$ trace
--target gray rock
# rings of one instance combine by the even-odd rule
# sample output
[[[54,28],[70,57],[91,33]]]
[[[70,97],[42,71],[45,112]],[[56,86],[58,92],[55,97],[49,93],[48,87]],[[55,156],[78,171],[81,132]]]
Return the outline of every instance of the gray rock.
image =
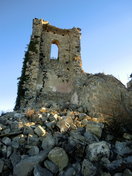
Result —
[[[107,169],[110,171],[115,171],[119,169],[117,168],[120,168],[122,166],[123,160],[121,159],[117,160],[112,161],[110,164],[107,164]]]
[[[95,135],[88,131],[84,133],[84,136],[88,144],[89,142],[89,144],[95,142],[99,142],[99,140]]]
[[[53,148],[50,152],[49,151],[48,158],[58,166],[60,171],[64,169],[68,164],[68,157],[64,149],[59,147],[57,147]]]
[[[45,122],[45,125],[51,130],[56,126],[56,122],[54,121],[50,122]]]
[[[84,108],[83,107],[79,107],[78,110],[79,112],[83,112],[84,110]]]
[[[34,133],[33,129],[29,126],[25,126],[24,129],[23,134],[27,135],[28,134],[34,135]]]
[[[18,164],[16,164],[13,170],[13,172],[14,176],[19,176],[17,175],[22,176],[27,176],[39,162],[42,162],[47,156],[49,151],[47,150],[48,151],[43,151],[41,152],[37,155],[29,157],[26,158],[21,160]]]
[[[54,115],[50,114],[48,120],[51,122],[55,120],[55,119]]]
[[[33,135],[29,134],[27,140],[27,144],[32,146],[33,145],[38,145],[39,139],[37,136],[38,135]]]
[[[102,141],[100,142],[96,142],[89,145],[86,150],[86,155],[88,159],[89,157],[90,161],[97,161],[104,157],[109,158],[110,152],[110,144],[106,143],[108,142]]]
[[[132,140],[132,134],[126,133],[124,133],[123,135],[123,139],[124,138],[128,140]]]
[[[64,147],[66,152],[69,154],[71,154],[75,151],[77,143],[71,138],[69,138],[67,143],[66,141],[64,145],[63,147]]]
[[[87,125],[88,121],[88,119],[83,119],[81,122],[82,125],[85,126]]]
[[[11,146],[16,149],[19,148],[19,143],[16,141],[12,141]]]
[[[115,152],[120,156],[128,155],[128,154],[132,153],[132,142],[131,141],[127,142],[121,142],[117,141],[115,145]]]
[[[92,121],[88,121],[86,127],[86,131],[88,131],[94,134],[98,137],[100,138],[102,134],[102,130],[104,127],[105,126],[101,123],[94,122]]]
[[[22,134],[21,134],[17,136],[12,139],[12,141],[14,141],[18,143],[19,144],[25,144],[26,140],[26,136]]]
[[[11,162],[13,166],[14,168],[15,166],[21,159],[20,153],[14,151],[12,155],[10,157]]]
[[[114,176],[122,176],[122,173],[115,173]]]
[[[112,141],[114,137],[112,135],[108,134],[106,137],[107,142],[108,141]]]
[[[125,169],[123,173],[123,176],[132,176],[132,172],[128,169]]]
[[[3,145],[1,149],[2,154],[5,156],[7,156],[7,146],[5,145]]]
[[[39,148],[36,146],[32,146],[29,150],[28,152],[30,156],[37,155],[39,152]]]
[[[59,169],[57,165],[56,166],[54,162],[53,164],[53,162],[49,160],[45,160],[44,162],[44,166],[53,173],[57,174],[56,173],[60,170]]]
[[[78,174],[79,174],[81,170],[81,166],[79,162],[75,162],[77,163],[72,164],[72,166],[75,170],[77,175]]]
[[[16,121],[11,122],[10,127],[12,131],[18,131],[19,127],[19,122],[15,120]]]
[[[123,167],[128,167],[132,168],[132,156],[128,156],[128,157],[116,160],[113,161],[109,164],[107,164],[107,169],[110,171],[114,171],[115,172],[119,170],[121,171],[125,168]]]
[[[101,172],[101,176],[111,176],[111,174],[107,172]]]
[[[2,134],[6,134],[10,133],[11,129],[10,131],[10,128],[8,128],[2,131],[4,133]]]
[[[130,90],[132,90],[132,78],[127,84],[127,88]]]
[[[43,168],[39,165],[36,165],[34,168],[34,176],[53,176],[53,174],[49,171],[47,169]]]
[[[1,158],[0,161],[0,172],[1,174],[4,166],[4,162]]]
[[[109,165],[110,163],[110,162],[108,158],[101,158],[100,162],[101,166],[106,167],[108,163]]]
[[[63,175],[64,176],[75,176],[76,174],[76,172],[74,168],[72,167],[68,168],[67,168]]]
[[[124,163],[126,163],[128,167],[130,166],[132,170],[132,156],[127,156],[129,157],[123,158]]]
[[[2,142],[6,145],[10,145],[11,143],[11,139],[8,137],[4,137],[3,139],[2,137]]]
[[[83,113],[79,113],[78,118],[79,116],[79,120],[83,120],[86,116],[87,118],[87,114]]]
[[[10,146],[8,146],[7,149],[7,158],[11,155],[12,151],[12,147]]]
[[[87,143],[85,137],[78,132],[74,131],[71,131],[70,134],[70,139],[76,142],[77,143],[82,144],[86,144]]]
[[[85,176],[94,176],[96,173],[96,167],[92,166],[94,165],[89,161],[90,160],[84,159],[82,165],[82,174]]]
[[[45,149],[49,148],[52,149],[55,145],[55,139],[51,134],[47,134],[46,137],[43,138],[42,143],[42,148]]]
[[[24,118],[25,115],[21,113],[15,113],[14,116],[17,120],[17,117],[19,119]]]

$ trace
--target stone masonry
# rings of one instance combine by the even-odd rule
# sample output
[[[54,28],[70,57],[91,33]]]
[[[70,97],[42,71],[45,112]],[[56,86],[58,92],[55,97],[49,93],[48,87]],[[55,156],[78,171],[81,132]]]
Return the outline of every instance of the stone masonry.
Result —
[[[33,30],[30,43],[29,44],[28,50],[25,55],[25,59],[23,64],[22,75],[21,75],[18,87],[18,93],[16,103],[15,110],[24,110],[30,108],[39,108],[45,106],[46,103],[56,104],[59,107],[66,104],[71,105],[75,105],[82,108],[86,112],[93,116],[99,117],[100,116],[109,116],[123,114],[132,114],[132,95],[131,90],[127,90],[127,88],[117,79],[110,75],[98,74],[93,75],[84,72],[82,68],[82,64],[80,50],[80,34],[81,28],[61,29],[51,25],[46,21],[39,19],[33,19]],[[51,45],[53,44],[57,45],[58,49],[58,58],[56,59],[51,58]]]

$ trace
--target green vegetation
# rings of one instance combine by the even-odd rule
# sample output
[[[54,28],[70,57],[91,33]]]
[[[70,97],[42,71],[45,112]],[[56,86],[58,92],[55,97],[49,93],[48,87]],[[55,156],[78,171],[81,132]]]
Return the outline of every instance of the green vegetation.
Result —
[[[27,90],[23,88],[23,86],[24,82],[28,80],[29,78],[29,76],[27,75],[25,75],[25,73],[27,66],[26,66],[29,61],[30,65],[32,63],[31,58],[30,51],[35,52],[33,53],[37,53],[38,52],[36,47],[36,43],[37,45],[38,43],[37,41],[33,41],[31,40],[28,46],[28,48],[26,52],[25,51],[25,56],[24,58],[22,70],[21,77],[17,78],[19,79],[18,86],[18,91],[17,95],[16,104],[14,110],[15,110],[19,109],[20,105],[20,101],[21,97],[22,97],[26,94],[25,93]]]

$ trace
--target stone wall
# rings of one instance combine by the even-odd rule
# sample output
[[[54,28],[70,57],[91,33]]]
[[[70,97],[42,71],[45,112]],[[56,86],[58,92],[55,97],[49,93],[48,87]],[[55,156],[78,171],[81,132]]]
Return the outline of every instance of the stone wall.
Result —
[[[127,88],[130,90],[132,90],[132,78],[127,84]]]
[[[130,114],[132,111],[132,102],[130,101],[132,94],[125,87],[122,83],[112,76],[108,75],[100,74],[95,75],[84,73],[82,69],[82,64],[80,50],[80,28],[65,29],[61,29],[51,25],[46,21],[37,19],[33,19],[33,30],[28,50],[25,56],[22,73],[19,84],[18,89],[18,94],[16,103],[15,110],[24,110],[30,108],[39,108],[43,106],[47,103],[55,104],[60,107],[66,104],[75,105],[79,108],[93,116],[99,117],[100,116],[110,116],[124,114]],[[56,44],[58,48],[58,59],[51,59],[51,44]]]
[[[23,68],[23,72],[20,81],[21,85],[19,86],[22,90],[18,92],[18,96],[16,105],[15,109],[25,108],[30,106],[35,107],[36,103],[42,105],[44,101],[51,98],[55,101],[56,94],[60,94],[59,96],[57,95],[57,99],[64,97],[65,101],[69,101],[69,96],[72,91],[74,87],[73,85],[75,74],[80,74],[82,71],[81,65],[80,48],[80,28],[64,29],[60,29],[56,27],[52,26],[47,22],[43,20],[35,19],[33,21],[33,30],[29,47],[27,52],[28,54],[28,60],[27,58],[27,54],[25,56],[25,62]],[[56,44],[58,48],[58,56],[57,60],[52,59],[50,58],[51,46],[52,44]],[[21,91],[23,92],[21,96]]]

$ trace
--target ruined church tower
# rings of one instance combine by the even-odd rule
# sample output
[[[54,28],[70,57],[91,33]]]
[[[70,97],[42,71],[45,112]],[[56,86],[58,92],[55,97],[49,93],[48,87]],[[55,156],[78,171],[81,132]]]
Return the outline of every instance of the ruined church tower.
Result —
[[[51,25],[48,22],[41,19],[36,19],[36,17],[33,21],[33,29],[30,42],[25,57],[23,65],[22,74],[18,86],[18,93],[16,103],[15,110],[24,109],[28,107],[42,107],[46,101],[52,102],[63,103],[70,102],[74,89],[76,85],[76,77],[80,75],[83,72],[81,67],[80,44],[80,28],[65,29],[61,29]],[[52,44],[57,45],[58,49],[58,59],[51,58],[51,48]]]

